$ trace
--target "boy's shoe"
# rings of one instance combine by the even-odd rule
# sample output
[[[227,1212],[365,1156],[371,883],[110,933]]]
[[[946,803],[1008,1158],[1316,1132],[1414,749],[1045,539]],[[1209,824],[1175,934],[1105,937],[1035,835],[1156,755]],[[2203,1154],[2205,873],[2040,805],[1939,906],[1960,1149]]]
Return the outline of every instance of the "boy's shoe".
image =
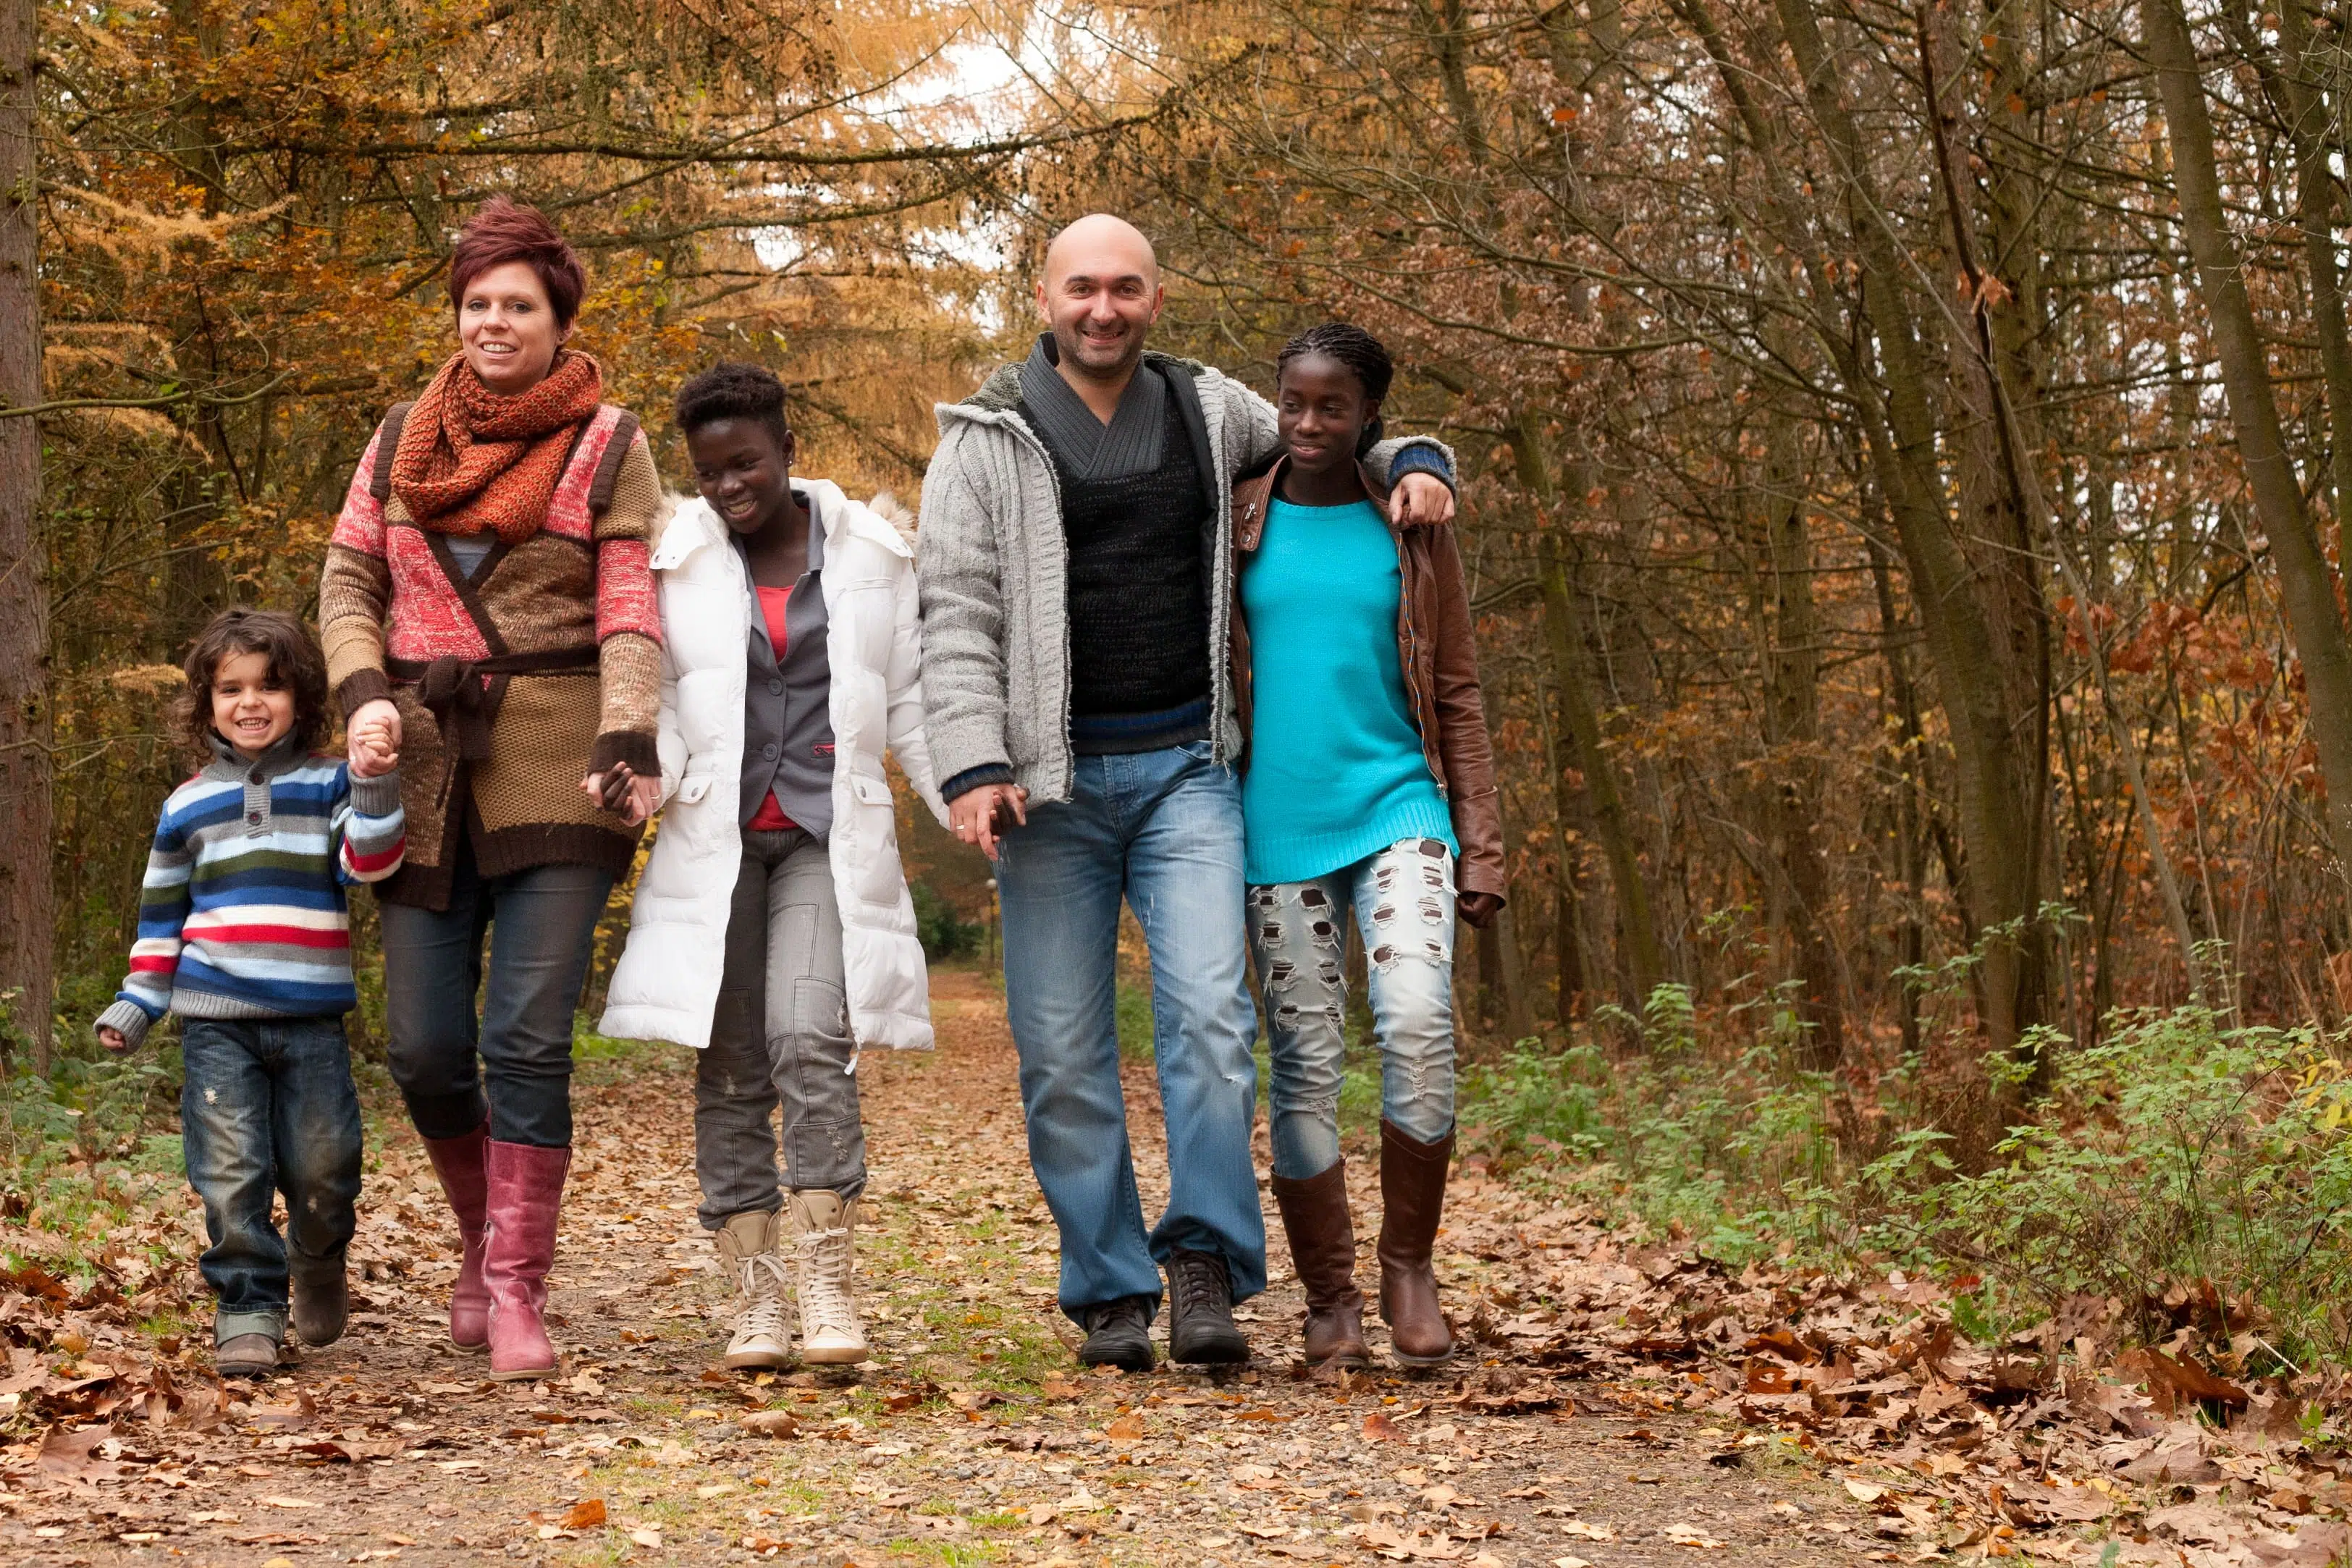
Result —
[[[817,1364],[853,1364],[868,1359],[868,1346],[856,1310],[852,1290],[853,1236],[858,1204],[823,1188],[790,1192],[784,1215],[797,1234],[797,1288],[802,1322],[803,1359]]]
[[[1191,1363],[1229,1363],[1247,1362],[1250,1354],[1248,1342],[1234,1321],[1230,1279],[1224,1260],[1215,1254],[1179,1248],[1171,1253],[1166,1265],[1171,1305],[1170,1355],[1172,1362]]]
[[[725,1353],[724,1365],[735,1370],[783,1368],[792,1364],[791,1337],[784,1296],[789,1276],[788,1267],[776,1249],[781,1216],[760,1210],[730,1215],[714,1238],[722,1259],[733,1271],[746,1301]]]
[[[261,1379],[273,1375],[279,1367],[279,1342],[268,1335],[256,1332],[235,1336],[218,1345],[215,1353],[215,1369],[222,1378]]]
[[[331,1344],[341,1337],[348,1321],[348,1295],[346,1277],[339,1262],[331,1275],[323,1271],[309,1279],[298,1273],[289,1279],[290,1324],[304,1343],[314,1348]]]
[[[1083,1308],[1079,1318],[1088,1335],[1077,1352],[1079,1363],[1088,1366],[1109,1365],[1138,1373],[1150,1373],[1155,1365],[1155,1353],[1148,1331],[1154,1303],[1150,1296],[1133,1295]]]

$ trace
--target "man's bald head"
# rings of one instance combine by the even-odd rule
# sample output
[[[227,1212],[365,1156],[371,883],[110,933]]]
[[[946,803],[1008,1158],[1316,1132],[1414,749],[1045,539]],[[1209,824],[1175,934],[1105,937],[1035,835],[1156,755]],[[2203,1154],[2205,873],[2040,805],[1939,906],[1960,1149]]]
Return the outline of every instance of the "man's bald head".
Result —
[[[1060,276],[1076,269],[1105,278],[1131,273],[1156,289],[1160,276],[1154,248],[1140,230],[1124,219],[1105,212],[1081,217],[1059,231],[1048,244],[1045,259],[1045,280],[1049,289]]]
[[[1163,300],[1160,270],[1150,242],[1132,224],[1109,214],[1092,214],[1067,225],[1048,245],[1044,276],[1036,286],[1036,301],[1055,342],[1064,377],[1093,384],[1113,401],[1132,374]]]

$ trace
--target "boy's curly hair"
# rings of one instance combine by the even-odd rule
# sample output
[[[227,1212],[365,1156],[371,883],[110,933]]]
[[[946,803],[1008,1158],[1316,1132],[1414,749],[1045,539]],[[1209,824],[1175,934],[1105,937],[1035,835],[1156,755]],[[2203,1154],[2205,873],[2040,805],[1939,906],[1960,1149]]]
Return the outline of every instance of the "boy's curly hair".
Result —
[[[186,686],[174,703],[173,718],[184,742],[199,753],[209,756],[212,738],[212,686],[222,661],[239,654],[258,654],[266,657],[269,679],[294,694],[293,731],[306,749],[317,747],[329,729],[328,682],[324,658],[316,638],[298,617],[282,612],[235,606],[217,615],[196,637],[183,666]]]

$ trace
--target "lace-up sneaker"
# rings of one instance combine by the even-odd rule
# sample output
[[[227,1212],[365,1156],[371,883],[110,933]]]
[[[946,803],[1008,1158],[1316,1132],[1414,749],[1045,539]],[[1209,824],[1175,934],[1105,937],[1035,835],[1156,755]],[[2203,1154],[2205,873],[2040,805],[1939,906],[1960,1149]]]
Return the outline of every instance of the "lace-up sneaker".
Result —
[[[1080,1363],[1089,1366],[1110,1365],[1139,1373],[1150,1373],[1155,1365],[1155,1354],[1148,1331],[1154,1303],[1148,1296],[1135,1295],[1082,1308],[1078,1316],[1088,1335],[1077,1352]]]
[[[745,1300],[725,1355],[724,1364],[730,1369],[782,1368],[792,1363],[791,1334],[785,1300],[789,1268],[776,1249],[782,1216],[757,1211],[730,1216],[715,1237],[721,1258],[733,1272]]]
[[[1230,1278],[1223,1258],[1204,1252],[1181,1249],[1172,1252],[1166,1266],[1171,1303],[1170,1357],[1172,1362],[1190,1363],[1228,1363],[1247,1362],[1250,1355],[1248,1342],[1234,1321]]]
[[[856,1313],[852,1292],[853,1236],[858,1204],[823,1188],[792,1191],[785,1212],[796,1232],[797,1279],[803,1360],[819,1364],[855,1363],[867,1359],[868,1346]]]

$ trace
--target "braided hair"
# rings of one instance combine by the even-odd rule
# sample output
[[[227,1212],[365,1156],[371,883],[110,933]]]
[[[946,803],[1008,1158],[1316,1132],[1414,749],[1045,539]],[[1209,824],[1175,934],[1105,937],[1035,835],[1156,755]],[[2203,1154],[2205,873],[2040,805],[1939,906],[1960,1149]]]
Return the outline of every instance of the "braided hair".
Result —
[[[1386,348],[1368,331],[1351,323],[1332,321],[1305,331],[1286,342],[1276,359],[1277,380],[1292,362],[1309,354],[1327,355],[1351,372],[1357,377],[1368,406],[1384,402],[1392,380],[1394,365]],[[1356,453],[1360,458],[1382,438],[1383,421],[1376,414],[1360,432]]]
[[[743,362],[721,361],[688,379],[677,393],[673,410],[677,426],[684,435],[723,419],[748,418],[762,422],[782,452],[792,436],[785,412],[785,390],[780,379],[764,368]]]

